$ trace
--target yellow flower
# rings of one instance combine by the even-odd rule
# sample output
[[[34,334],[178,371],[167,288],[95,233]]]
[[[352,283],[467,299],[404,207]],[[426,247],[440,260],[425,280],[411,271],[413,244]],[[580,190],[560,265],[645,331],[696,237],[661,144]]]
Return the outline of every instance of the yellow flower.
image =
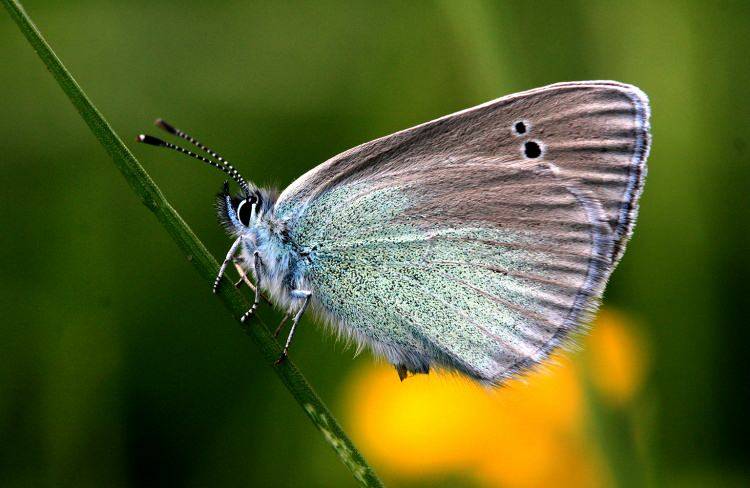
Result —
[[[647,366],[645,346],[626,316],[610,309],[604,309],[600,313],[595,325],[587,339],[585,351],[586,361],[586,369],[597,389],[611,405],[620,407],[633,398],[643,381]]]
[[[588,436],[584,420],[585,404],[581,367],[569,352],[557,354],[543,367],[495,391],[490,391],[465,378],[447,374],[416,375],[401,383],[391,365],[369,363],[353,374],[345,392],[349,424],[352,434],[378,468],[397,479],[426,480],[450,475],[467,476],[484,486],[523,487],[546,486],[601,486],[608,481],[606,468],[599,458],[599,448]],[[605,311],[594,326],[585,348],[593,350],[587,358],[587,368],[592,368],[592,381],[606,397],[623,401],[631,397],[643,375],[643,356],[622,315]]]

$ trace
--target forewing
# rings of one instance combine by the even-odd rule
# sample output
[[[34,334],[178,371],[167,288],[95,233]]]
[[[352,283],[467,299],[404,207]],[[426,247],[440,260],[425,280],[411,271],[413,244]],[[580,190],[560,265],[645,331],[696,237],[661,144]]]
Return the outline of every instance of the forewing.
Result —
[[[648,143],[646,97],[637,89],[607,81],[556,85],[507,97],[368,143],[337,156],[302,177],[282,194],[277,205],[279,215],[290,220],[291,238],[314,251],[307,274],[318,306],[332,321],[397,364],[405,364],[410,370],[423,370],[435,363],[454,368],[485,382],[496,383],[543,358],[594,308],[632,227],[643,181]],[[529,141],[539,146],[540,154],[527,150]]]
[[[578,179],[578,185],[590,192],[601,204],[614,234],[613,262],[619,262],[635,221],[638,201],[646,174],[646,161],[650,145],[649,126],[649,106],[647,96],[636,87],[611,81],[560,83],[508,96],[363,144],[336,156],[308,172],[290,185],[282,194],[279,201],[281,207],[308,202],[343,182],[366,181],[375,177],[406,178],[413,167],[431,167],[444,161],[459,161],[468,157],[490,158],[500,165],[525,160],[526,143],[537,143],[542,151],[537,159],[552,162],[567,176]],[[524,132],[519,134],[515,126],[520,122],[524,124]],[[501,198],[501,194],[488,197]]]

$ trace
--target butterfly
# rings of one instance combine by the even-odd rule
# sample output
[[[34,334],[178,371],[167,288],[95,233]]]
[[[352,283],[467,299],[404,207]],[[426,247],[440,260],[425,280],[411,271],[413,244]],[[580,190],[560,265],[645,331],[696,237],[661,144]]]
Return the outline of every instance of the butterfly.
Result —
[[[159,119],[157,126],[205,151],[207,157],[149,135],[140,135],[138,141],[179,151],[222,170],[238,184],[241,192],[232,194],[226,181],[216,200],[219,220],[234,240],[215,280],[214,291],[221,285],[227,266],[235,262],[242,274],[255,279],[254,303],[241,320],[248,321],[259,307],[263,291],[293,319],[280,361],[286,357],[300,319],[309,307],[340,334],[391,362],[402,381],[410,373],[427,373],[434,367],[459,372],[487,385],[498,385],[540,362],[590,320],[601,299],[607,281],[622,256],[633,229],[644,184],[650,143],[648,97],[637,87],[608,80],[559,83],[507,96],[357,146],[308,171],[280,193],[255,186],[218,154],[184,132]]]

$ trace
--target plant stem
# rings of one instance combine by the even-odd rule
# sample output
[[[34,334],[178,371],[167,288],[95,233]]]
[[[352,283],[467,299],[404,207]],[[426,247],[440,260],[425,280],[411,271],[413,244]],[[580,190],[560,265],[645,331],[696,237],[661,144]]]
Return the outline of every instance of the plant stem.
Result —
[[[168,202],[161,191],[92,103],[53,51],[19,2],[15,0],[1,0],[31,45],[75,107],[94,135],[105,149],[134,192],[156,217],[206,283],[208,291],[218,268],[217,262],[180,216]],[[341,460],[363,486],[378,487],[383,485],[336,420],[295,365],[289,359],[279,366],[273,366],[273,362],[280,356],[281,349],[264,324],[256,319],[253,325],[243,328],[258,346],[263,356],[320,432],[327,443],[331,445]],[[237,321],[247,308],[247,303],[233,286],[222,286],[218,295]]]

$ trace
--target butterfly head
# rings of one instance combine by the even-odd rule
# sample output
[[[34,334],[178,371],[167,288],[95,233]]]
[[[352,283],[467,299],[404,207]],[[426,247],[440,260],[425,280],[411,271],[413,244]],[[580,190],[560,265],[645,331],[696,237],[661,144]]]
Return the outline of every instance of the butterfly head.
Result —
[[[273,207],[276,197],[275,192],[253,187],[248,195],[243,190],[240,194],[231,195],[229,183],[225,181],[222,189],[217,195],[216,205],[219,222],[224,226],[228,233],[235,235],[243,234],[257,226],[267,217]]]
[[[234,180],[240,188],[241,192],[234,196],[230,193],[228,181],[225,181],[222,191],[217,195],[217,208],[220,223],[225,227],[230,234],[238,235],[243,234],[257,225],[263,217],[269,214],[276,199],[276,192],[260,189],[244,178],[234,166],[216,152],[209,148],[193,137],[161,119],[157,119],[155,125],[166,132],[188,141],[194,146],[204,152],[205,156],[150,135],[142,134],[137,137],[138,142],[170,149],[199,160],[221,171]]]

